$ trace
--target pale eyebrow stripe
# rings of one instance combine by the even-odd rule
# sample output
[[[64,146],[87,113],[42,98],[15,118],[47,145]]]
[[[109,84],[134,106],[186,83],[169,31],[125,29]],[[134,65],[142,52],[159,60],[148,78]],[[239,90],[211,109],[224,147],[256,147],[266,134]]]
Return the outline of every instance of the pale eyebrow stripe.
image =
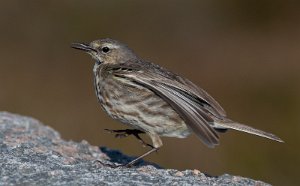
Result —
[[[106,46],[110,48],[120,48],[120,46],[108,43]]]

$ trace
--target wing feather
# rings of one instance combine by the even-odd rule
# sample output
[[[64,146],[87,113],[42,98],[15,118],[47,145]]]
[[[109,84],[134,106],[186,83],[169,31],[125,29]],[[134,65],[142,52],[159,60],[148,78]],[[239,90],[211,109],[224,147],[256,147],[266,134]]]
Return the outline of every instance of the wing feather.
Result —
[[[152,82],[152,85],[147,85],[150,89],[161,97],[172,106],[175,111],[179,114],[188,126],[188,127],[192,129],[193,131],[207,146],[212,147],[219,144],[219,137],[215,130],[210,126],[202,111],[190,101],[183,95],[167,87],[162,84],[156,82]]]

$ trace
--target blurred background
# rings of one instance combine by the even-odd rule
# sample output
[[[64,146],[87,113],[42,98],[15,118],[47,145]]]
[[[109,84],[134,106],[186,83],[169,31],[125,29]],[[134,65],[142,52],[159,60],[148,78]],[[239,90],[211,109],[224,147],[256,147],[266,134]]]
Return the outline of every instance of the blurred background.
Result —
[[[124,126],[111,119],[101,110],[94,93],[92,68],[94,62],[88,55],[70,48],[70,42],[88,42],[96,39],[109,37],[125,42],[143,58],[154,62],[188,78],[209,92],[224,108],[232,119],[275,134],[285,140],[284,144],[234,131],[230,131],[221,136],[221,145],[213,149],[206,148],[194,135],[186,139],[163,138],[164,146],[159,152],[146,158],[166,168],[185,169],[198,169],[211,175],[219,175],[226,173],[244,176],[265,181],[277,185],[297,185],[300,181],[297,171],[300,165],[300,20],[299,2],[295,1],[258,0],[232,1],[166,1],[160,2],[132,0],[128,1],[101,1],[97,0],[83,1],[66,0],[46,1],[10,1],[0,1],[0,110],[27,115],[37,118],[60,132],[63,138],[76,141],[86,140],[94,145],[118,149],[127,154],[137,156],[147,151],[134,138],[116,139],[110,134],[103,132],[105,128],[120,129]]]

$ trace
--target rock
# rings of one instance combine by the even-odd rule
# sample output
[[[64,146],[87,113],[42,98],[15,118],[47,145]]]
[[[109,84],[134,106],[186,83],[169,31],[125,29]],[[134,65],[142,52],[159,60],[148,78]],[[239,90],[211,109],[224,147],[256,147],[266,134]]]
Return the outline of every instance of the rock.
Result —
[[[114,162],[123,163],[130,161],[134,158],[123,155],[120,151],[101,148],[89,145],[85,140],[80,143],[69,141],[64,141],[60,136],[58,132],[34,119],[18,115],[0,111],[0,185],[270,185],[263,182],[237,176],[232,176],[227,174],[216,177],[211,177],[204,174],[197,170],[191,170],[181,171],[169,169],[163,169],[156,165],[142,161],[136,167],[130,168],[111,168],[102,164],[97,161],[98,160],[106,164]]]

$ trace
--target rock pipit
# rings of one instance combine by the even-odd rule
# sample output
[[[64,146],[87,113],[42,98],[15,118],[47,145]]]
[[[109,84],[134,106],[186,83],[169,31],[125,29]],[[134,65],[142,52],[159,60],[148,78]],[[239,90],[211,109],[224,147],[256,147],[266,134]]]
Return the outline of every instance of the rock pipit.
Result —
[[[155,64],[146,61],[140,58],[129,48],[124,44],[115,40],[109,39],[94,40],[91,44],[77,43],[72,44],[73,48],[85,51],[93,57],[96,61],[93,69],[94,75],[94,82],[96,95],[101,106],[107,113],[111,117],[133,128],[125,130],[109,130],[112,132],[117,133],[116,136],[124,136],[133,135],[139,139],[145,145],[152,147],[152,149],[134,160],[126,164],[126,166],[131,166],[138,160],[157,150],[162,147],[162,142],[160,136],[184,138],[193,132],[198,136],[201,141],[209,147],[213,147],[219,144],[219,137],[218,132],[224,132],[229,129],[232,129],[256,135],[280,142],[284,142],[274,135],[228,119],[224,110],[210,95],[187,79],[171,72]],[[146,133],[152,139],[152,145],[146,144],[139,136],[140,133]]]

